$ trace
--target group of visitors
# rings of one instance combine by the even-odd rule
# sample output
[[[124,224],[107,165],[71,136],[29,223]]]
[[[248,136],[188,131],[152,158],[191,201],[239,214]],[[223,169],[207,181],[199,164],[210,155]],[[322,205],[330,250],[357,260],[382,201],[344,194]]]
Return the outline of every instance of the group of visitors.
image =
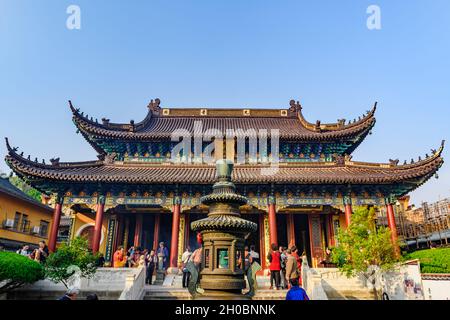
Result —
[[[44,240],[41,240],[38,245],[38,248],[31,250],[29,245],[24,245],[16,251],[16,253],[29,258],[33,260],[42,264],[45,263],[46,260],[49,254],[49,250]]]
[[[80,290],[77,288],[69,288],[64,295],[57,300],[64,301],[73,300],[77,300],[78,294],[79,296]],[[89,300],[94,301],[99,300],[97,294],[93,293],[90,293],[86,295],[86,300]]]
[[[287,248],[282,246],[278,247],[276,244],[272,244],[267,256],[270,263],[269,270],[270,268],[270,289],[273,289],[275,284],[276,290],[285,289],[289,289],[286,298],[288,300],[309,300],[304,289],[300,287],[302,283],[301,272],[302,263],[303,259],[303,255],[299,255],[297,247],[295,245],[290,248]]]
[[[130,268],[139,267],[146,267],[146,284],[152,285],[152,279],[155,269],[160,269],[166,271],[169,259],[169,252],[164,242],[160,242],[158,249],[147,249],[143,249],[139,247],[132,246],[125,252],[124,246],[119,246],[113,256],[113,268],[122,268],[126,267]]]

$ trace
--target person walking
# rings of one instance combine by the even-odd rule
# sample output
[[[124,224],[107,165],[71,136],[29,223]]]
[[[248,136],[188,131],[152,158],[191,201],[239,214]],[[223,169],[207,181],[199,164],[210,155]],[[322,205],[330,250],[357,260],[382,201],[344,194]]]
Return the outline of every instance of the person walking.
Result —
[[[189,246],[187,246],[185,251],[182,255],[182,259],[181,257],[182,263],[182,273],[183,271],[182,286],[183,288],[187,288],[189,283],[190,274],[186,266],[192,254],[191,250]]]
[[[276,290],[280,290],[280,272],[281,268],[280,257],[281,256],[276,244],[274,243],[273,243],[267,257],[270,263],[269,270],[270,268],[270,289],[273,289],[273,285],[274,281],[275,283]]]
[[[299,278],[299,274],[297,265],[297,261],[295,257],[292,254],[291,248],[287,250],[286,270],[286,277],[289,282],[288,281],[290,289],[290,280],[293,279],[297,279]]]
[[[260,264],[260,258],[259,253],[255,251],[255,246],[253,245],[251,246],[250,247],[250,255],[251,259],[250,266],[250,274],[252,279],[253,285],[253,291],[249,291],[248,295],[254,296],[258,286],[256,276],[257,272],[261,270],[262,268]]]
[[[287,260],[286,247],[281,246],[279,247],[280,257],[280,277],[281,281],[280,282],[281,288],[286,289],[288,288],[288,284],[286,274],[286,262]]]
[[[292,256],[296,259],[297,265],[297,270],[299,277],[299,284],[301,287],[302,283],[301,271],[303,259],[301,258],[303,257],[298,254],[298,249],[295,245],[291,247],[291,252]]]
[[[307,295],[305,290],[299,286],[299,283],[298,278],[290,279],[290,283],[291,287],[287,293],[286,296],[286,300],[310,300],[308,296]]]
[[[156,253],[159,260],[160,259],[161,259],[162,265],[162,269],[165,270],[167,269],[167,264],[169,257],[169,255],[168,248],[166,247],[164,242],[160,242],[159,247]]]
[[[152,249],[148,255],[147,256],[147,260],[146,279],[146,284],[152,285],[152,279],[155,268],[158,262],[158,259],[156,255],[155,250]]]
[[[258,262],[256,263],[261,264],[260,260],[260,256],[258,252],[255,251],[255,245],[251,245],[250,248],[250,254],[252,258],[253,263],[254,262]]]

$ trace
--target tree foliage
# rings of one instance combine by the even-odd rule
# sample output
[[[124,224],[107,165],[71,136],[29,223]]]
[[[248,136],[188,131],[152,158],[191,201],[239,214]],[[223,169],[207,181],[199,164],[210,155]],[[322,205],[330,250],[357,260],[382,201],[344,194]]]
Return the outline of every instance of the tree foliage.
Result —
[[[40,192],[29,185],[23,180],[21,179],[17,176],[11,176],[9,179],[10,183],[12,184],[25,193],[29,196],[40,202],[41,202],[41,192]]]
[[[373,208],[369,209],[362,207],[356,209],[352,215],[351,222],[347,229],[340,229],[338,233],[338,246],[332,250],[332,259],[337,265],[341,271],[349,277],[362,272],[368,279],[369,266],[377,266],[385,270],[392,269],[394,265],[398,260],[395,254],[394,247],[391,241],[391,230],[385,227],[376,228],[375,217],[375,211]]]
[[[98,256],[91,253],[89,248],[87,239],[82,237],[78,237],[71,240],[70,244],[64,243],[57,249],[57,251],[49,255],[45,265],[45,272],[47,277],[55,283],[61,282],[68,288],[68,281],[75,275],[76,271],[80,277],[91,278],[95,273],[97,269],[97,265],[96,263]]]
[[[19,287],[24,286],[22,285],[33,283],[44,278],[44,269],[39,263],[25,256],[20,255],[16,253],[2,251],[0,254],[0,293],[5,293]]]

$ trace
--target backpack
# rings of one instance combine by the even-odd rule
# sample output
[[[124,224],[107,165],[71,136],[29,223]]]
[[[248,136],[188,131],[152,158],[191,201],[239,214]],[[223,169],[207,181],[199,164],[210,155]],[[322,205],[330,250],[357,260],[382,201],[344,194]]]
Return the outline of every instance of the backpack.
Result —
[[[285,256],[283,257],[284,256],[280,256],[280,265],[281,269],[286,269],[286,262],[287,260]]]

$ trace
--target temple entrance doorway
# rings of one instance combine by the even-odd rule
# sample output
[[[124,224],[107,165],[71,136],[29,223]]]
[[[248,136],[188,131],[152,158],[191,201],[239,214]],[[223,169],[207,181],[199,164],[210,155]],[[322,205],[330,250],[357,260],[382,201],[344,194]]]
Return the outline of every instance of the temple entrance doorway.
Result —
[[[310,236],[309,231],[308,214],[294,214],[293,217],[294,222],[295,238],[295,244],[298,249],[298,254],[306,253],[309,265],[311,265],[311,259]]]
[[[155,222],[156,218],[155,220],[156,215],[151,213],[147,214],[144,214],[143,218],[142,233],[141,247],[144,249],[149,249],[147,250],[156,249],[154,248],[153,247],[154,238]]]
[[[172,225],[172,213],[161,213],[160,218],[160,225],[158,241],[158,248],[160,242],[164,242],[170,253],[171,245]]]
[[[287,215],[285,214],[277,214],[276,216],[277,230],[277,239],[278,243],[277,244],[279,248],[279,246],[288,247],[289,243],[288,237],[287,226]]]
[[[256,232],[252,233],[250,233],[248,237],[245,241],[245,245],[249,247],[253,245],[255,246],[255,251],[259,253],[261,257],[260,246],[260,231],[259,218],[259,214],[242,214],[241,216],[242,218],[252,222],[256,223],[257,227],[257,228]]]

